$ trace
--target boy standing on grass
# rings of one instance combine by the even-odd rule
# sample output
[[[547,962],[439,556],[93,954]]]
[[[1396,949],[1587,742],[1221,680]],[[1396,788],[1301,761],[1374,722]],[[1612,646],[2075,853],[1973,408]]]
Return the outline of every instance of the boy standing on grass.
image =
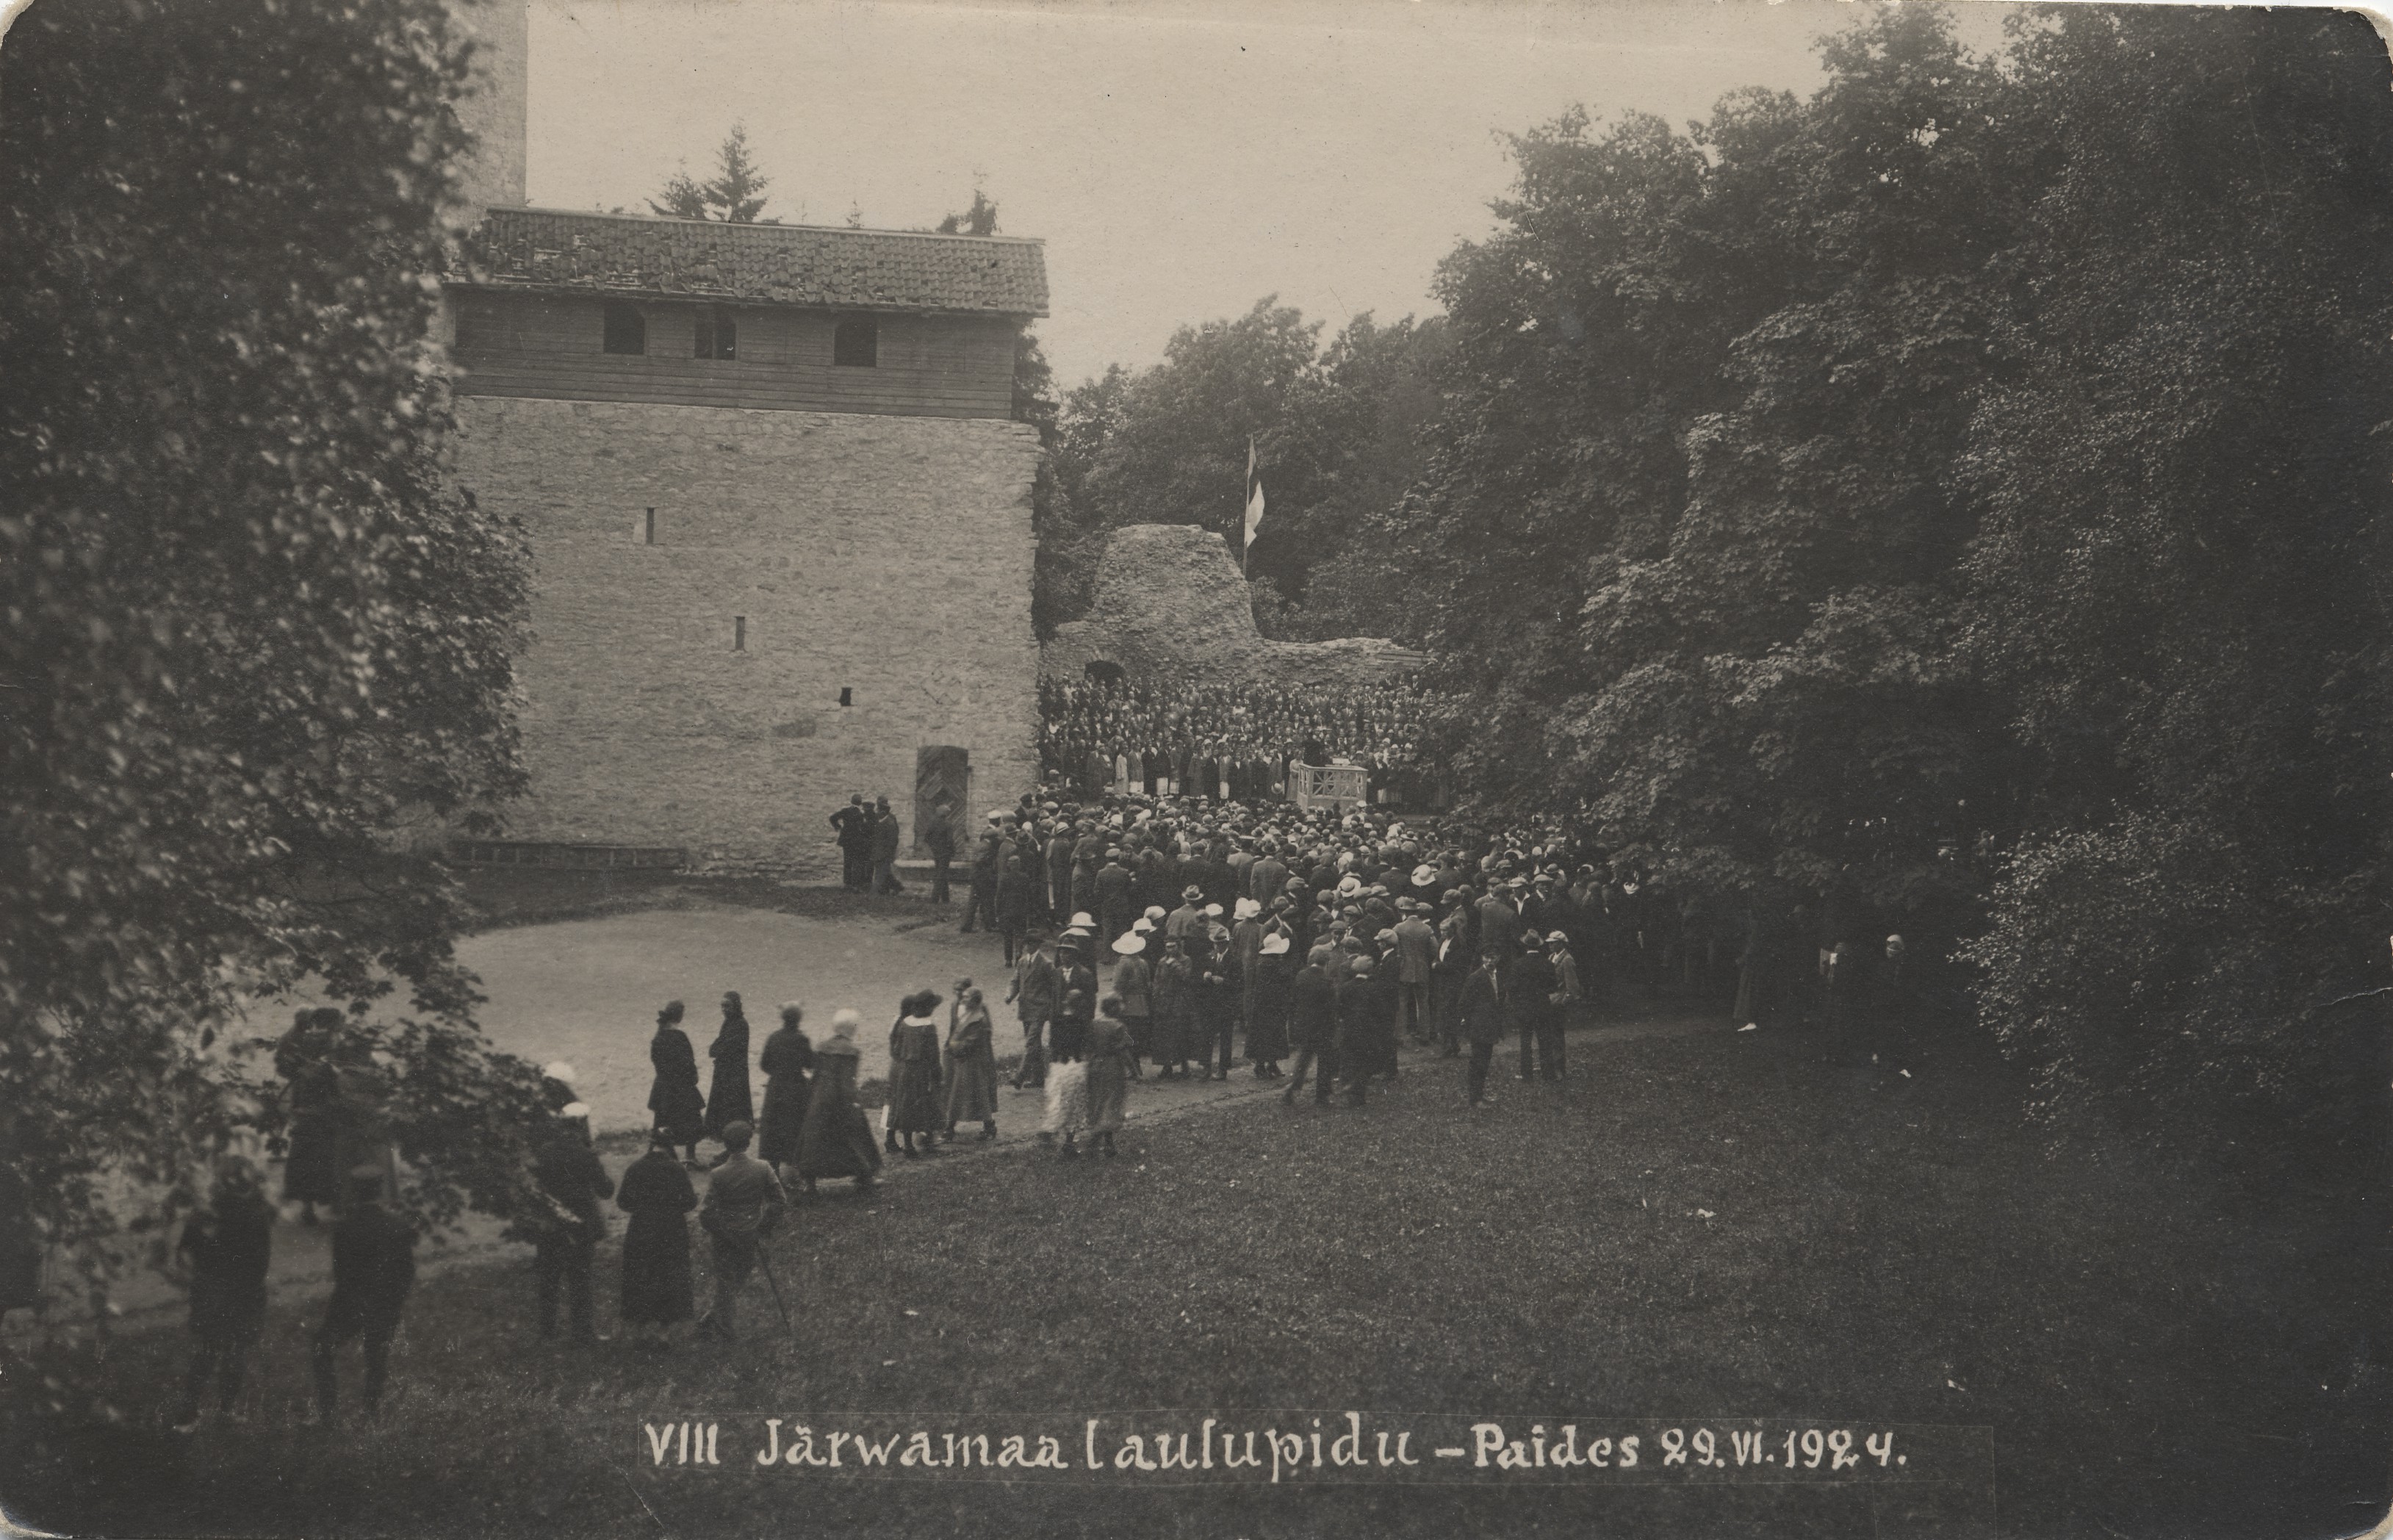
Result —
[[[320,1418],[328,1424],[334,1415],[337,1397],[336,1351],[350,1338],[362,1338],[365,1369],[363,1398],[368,1417],[376,1416],[386,1377],[388,1350],[414,1279],[413,1237],[404,1221],[382,1207],[383,1170],[377,1164],[358,1167],[349,1173],[350,1203],[332,1235],[333,1289],[322,1325],[314,1339],[312,1364]]]
[[[787,1200],[771,1168],[747,1155],[753,1129],[746,1121],[734,1121],[723,1129],[726,1158],[713,1171],[700,1213],[700,1223],[712,1238],[715,1277],[713,1295],[708,1311],[695,1327],[698,1337],[734,1341],[736,1294],[757,1265],[760,1242],[775,1226]]]
[[[274,1212],[259,1190],[256,1169],[240,1154],[229,1154],[220,1158],[209,1206],[188,1220],[175,1258],[188,1272],[193,1346],[181,1404],[175,1424],[177,1432],[193,1432],[199,1425],[203,1393],[211,1378],[216,1380],[219,1414],[229,1417],[234,1412],[248,1359],[264,1325]]]

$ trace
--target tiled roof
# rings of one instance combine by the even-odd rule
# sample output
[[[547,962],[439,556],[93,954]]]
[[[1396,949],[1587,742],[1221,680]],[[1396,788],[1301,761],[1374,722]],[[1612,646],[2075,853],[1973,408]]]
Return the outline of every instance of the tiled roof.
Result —
[[[1031,240],[796,226],[729,223],[515,208],[492,208],[465,244],[464,281],[482,285],[674,295],[800,306],[1045,316],[1049,301],[1041,244]]]

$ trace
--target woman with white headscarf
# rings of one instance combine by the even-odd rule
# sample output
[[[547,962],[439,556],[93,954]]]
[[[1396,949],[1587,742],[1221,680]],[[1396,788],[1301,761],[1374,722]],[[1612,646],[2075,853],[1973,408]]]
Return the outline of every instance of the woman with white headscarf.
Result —
[[[856,1011],[843,1008],[833,1017],[831,1037],[815,1050],[817,1065],[808,1110],[801,1131],[797,1163],[798,1173],[810,1194],[819,1179],[854,1178],[859,1189],[870,1186],[883,1162],[869,1124],[856,1099],[860,1053],[854,1038],[861,1019]]]

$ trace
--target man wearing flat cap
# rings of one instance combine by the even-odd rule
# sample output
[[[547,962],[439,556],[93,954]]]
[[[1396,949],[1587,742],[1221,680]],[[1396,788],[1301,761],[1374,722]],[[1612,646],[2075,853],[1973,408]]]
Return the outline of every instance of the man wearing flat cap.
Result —
[[[711,1237],[715,1277],[713,1302],[695,1328],[699,1337],[729,1341],[736,1338],[735,1310],[738,1292],[756,1267],[762,1240],[775,1226],[787,1202],[773,1168],[747,1154],[754,1130],[746,1121],[733,1121],[722,1130],[726,1155],[712,1174],[700,1212],[700,1225]]]

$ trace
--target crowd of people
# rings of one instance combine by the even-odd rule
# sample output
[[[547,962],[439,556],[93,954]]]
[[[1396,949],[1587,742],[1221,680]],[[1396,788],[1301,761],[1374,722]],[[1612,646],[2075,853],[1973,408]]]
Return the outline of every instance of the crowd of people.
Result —
[[[895,868],[901,846],[901,824],[885,793],[869,802],[861,792],[852,794],[848,804],[833,812],[828,818],[842,855],[843,886],[851,893],[895,894],[905,887]]]
[[[1678,903],[1559,824],[1492,832],[1263,802],[1112,794],[1085,803],[1035,795],[987,815],[973,847],[965,931],[995,930],[1009,978],[999,1001],[967,978],[904,997],[890,1028],[888,1078],[877,1130],[859,1093],[859,1012],[840,1009],[817,1043],[793,1002],[755,1051],[741,997],[726,993],[704,1085],[680,1000],[660,1011],[651,1040],[648,1149],[614,1181],[597,1155],[569,1064],[543,1070],[547,1114],[530,1174],[548,1208],[517,1227],[533,1243],[541,1333],[596,1341],[593,1272],[609,1200],[625,1217],[618,1313],[627,1334],[655,1341],[694,1317],[699,1337],[731,1339],[741,1293],[759,1272],[785,1314],[765,1243],[787,1207],[831,1180],[870,1188],[889,1158],[934,1155],[975,1125],[981,1141],[997,1137],[1003,1049],[1015,1063],[1011,1086],[1037,1097],[1040,1139],[1061,1157],[1113,1156],[1135,1082],[1227,1078],[1241,1066],[1293,1102],[1367,1106],[1374,1088],[1396,1081],[1400,1044],[1463,1059],[1466,1104],[1485,1107],[1497,1046],[1515,1041],[1514,1079],[1539,1088],[1565,1078],[1566,1028],[1617,993],[1716,962],[1722,927],[1697,905]],[[381,1398],[390,1344],[413,1277],[412,1235],[386,1205],[397,1179],[388,1134],[375,1120],[372,1062],[344,1050],[339,1011],[304,1011],[276,1054],[293,1111],[282,1199],[313,1223],[318,1206],[340,1206],[333,1240],[333,1286],[312,1358],[321,1415],[334,1410],[338,1350],[361,1338],[368,1409]],[[273,1217],[255,1155],[233,1154],[220,1168],[214,1201],[188,1223],[176,1257],[190,1284],[194,1351],[177,1424],[194,1427],[209,1383],[229,1408],[263,1320]],[[1898,1055],[1905,945],[1892,934],[1879,944],[1841,938],[1805,959],[1806,1000],[1833,1033]],[[710,1253],[713,1296],[698,1313],[689,1219],[694,1212]],[[1785,945],[1783,932],[1742,935],[1743,952]],[[1001,1004],[1014,1019],[1002,1036],[992,1013]]]
[[[1423,756],[1430,706],[1409,680],[1361,686],[1213,683],[1142,677],[1041,684],[1041,756],[1046,771],[1089,795],[1109,787],[1134,786],[1153,795],[1181,791],[1241,801],[1275,794],[1290,763],[1349,763],[1386,773],[1413,767]]]

